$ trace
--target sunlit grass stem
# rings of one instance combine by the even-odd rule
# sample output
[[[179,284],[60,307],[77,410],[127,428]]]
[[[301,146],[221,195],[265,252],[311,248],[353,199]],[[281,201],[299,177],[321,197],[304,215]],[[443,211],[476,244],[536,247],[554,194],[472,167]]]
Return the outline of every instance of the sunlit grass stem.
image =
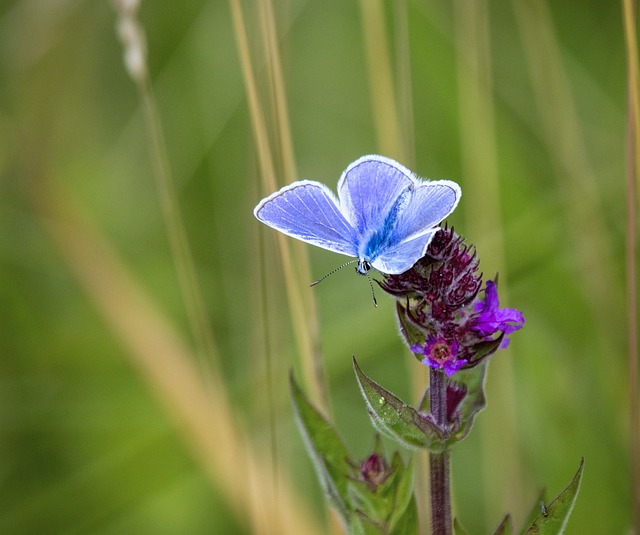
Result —
[[[171,247],[188,313],[197,346],[206,363],[217,364],[218,359],[207,311],[202,298],[202,294],[182,217],[180,211],[178,199],[169,166],[163,132],[161,128],[155,98],[150,83],[139,84],[140,92],[149,134],[150,147],[156,181]]]
[[[264,50],[272,97],[268,101],[272,103],[275,126],[277,152],[273,159],[279,163],[278,167],[281,171],[283,182],[288,183],[298,178],[285,84],[282,65],[275,14],[272,0],[259,0],[258,4],[262,34],[265,45]],[[311,270],[307,245],[294,242],[291,247],[294,269],[299,274],[298,281],[291,281],[298,284],[298,294],[303,302],[304,318],[310,351],[306,357],[310,366],[321,403],[330,414],[331,405],[328,393],[329,389],[322,355],[319,349],[320,345],[318,341],[320,332],[316,301],[313,292],[307,290],[305,280],[310,279]]]
[[[69,202],[70,194],[65,190],[55,191],[46,184],[38,190],[38,212],[43,216],[42,220],[76,278],[124,349],[126,355],[174,420],[195,457],[202,464],[204,471],[228,502],[240,523],[260,535],[298,535],[302,525],[306,533],[318,535],[312,514],[285,479],[279,482],[279,501],[273,493],[272,475],[265,455],[254,447],[248,437],[239,427],[220,378],[212,374],[210,385],[204,383],[187,343],[177,329],[144,292],[108,242],[92,228]]]
[[[137,3],[121,0],[114,3],[120,14],[118,25],[120,37],[124,45],[125,65],[138,90],[142,106],[147,133],[147,138],[155,182],[173,259],[190,325],[195,341],[199,358],[203,371],[208,374],[210,365],[217,365],[217,354],[206,308],[202,299],[202,294],[187,236],[172,175],[163,131],[160,120],[155,97],[146,62],[146,44],[143,31],[136,18]]]
[[[373,119],[376,137],[376,143],[382,154],[398,160],[404,160],[404,152],[401,141],[398,119],[398,108],[395,93],[395,88],[388,35],[385,22],[383,1],[379,0],[360,0],[360,10],[364,43],[364,50],[366,57]]]
[[[626,246],[627,308],[627,328],[630,422],[631,472],[631,501],[633,529],[636,534],[640,533],[640,401],[638,389],[638,352],[637,253],[637,227],[638,223],[637,208],[638,181],[640,177],[640,83],[638,69],[636,3],[631,0],[623,0],[625,39],[627,54],[627,80],[628,102],[627,133],[626,197],[627,205]]]
[[[310,395],[324,410],[329,407],[328,392],[324,377],[321,357],[317,349],[318,345],[314,341],[314,334],[318,331],[315,310],[310,313],[315,307],[312,296],[304,297],[304,292],[308,292],[308,281],[312,280],[308,268],[308,261],[299,259],[306,252],[300,252],[294,257],[288,237],[278,234],[276,238],[284,274],[284,278],[291,319],[306,382],[310,391]],[[258,93],[255,75],[249,51],[249,42],[241,3],[237,0],[229,0],[234,30],[247,97],[252,130],[256,147],[261,181],[264,192],[273,192],[278,188],[274,158],[265,120],[265,116]],[[274,80],[278,78],[277,70]],[[292,166],[291,160],[287,165]],[[286,147],[287,143],[280,143]]]
[[[402,163],[412,169],[416,169],[415,144],[415,134],[414,115],[410,44],[410,30],[407,0],[395,0],[393,4],[395,20],[394,42],[395,46],[395,61],[397,108],[398,118],[399,140],[402,152],[399,156],[403,158]]]
[[[177,349],[175,362],[165,362],[161,369],[162,355],[171,356],[167,344],[151,363],[143,359],[143,373],[149,373],[151,381],[159,388],[163,398],[173,410],[177,410],[190,438],[196,441],[196,449],[201,453],[204,465],[213,469],[215,479],[221,481],[232,502],[249,512],[248,516],[237,510],[239,519],[246,518],[254,533],[280,533],[284,530],[298,529],[301,524],[312,530],[309,518],[298,518],[291,524],[292,503],[285,490],[280,501],[282,491],[281,476],[273,458],[275,449],[272,445],[272,474],[265,478],[266,459],[256,460],[252,455],[247,438],[239,434],[226,397],[226,390],[219,374],[206,368],[208,363],[217,363],[216,353],[207,315],[202,299],[170,169],[166,146],[155,99],[145,62],[144,37],[135,17],[136,3],[122,2],[116,5],[121,9],[120,31],[125,47],[125,59],[127,68],[138,89],[142,103],[155,179],[170,244],[189,318],[205,373],[203,382],[196,376],[189,376],[188,363],[180,359],[187,351]],[[131,310],[142,307],[145,299],[140,295],[138,304],[132,302]],[[153,314],[148,306],[144,305],[147,309],[141,318],[150,320]],[[102,295],[97,292],[98,305],[107,306]],[[199,411],[209,412],[208,416],[196,421]],[[148,347],[141,347],[139,355],[147,355]],[[112,262],[111,273],[118,273],[118,267]],[[129,290],[129,301],[135,297],[135,291]],[[109,258],[105,258],[100,265],[109,265]],[[160,372],[165,369],[172,372],[165,376]],[[182,377],[188,384],[176,382]],[[210,389],[202,390],[202,385],[208,385]],[[81,242],[77,251],[82,254]],[[120,325],[114,315],[115,326]],[[122,296],[121,304],[128,300]],[[124,271],[121,277],[124,281],[126,277]]]
[[[559,193],[563,196],[562,206],[566,212],[568,220],[566,228],[573,252],[570,259],[574,265],[591,313],[599,327],[597,334],[603,347],[607,345],[607,333],[616,332],[619,326],[616,301],[623,296],[624,289],[613,268],[616,264],[610,235],[606,230],[602,199],[597,179],[586,144],[584,130],[577,109],[576,99],[564,63],[563,52],[548,7],[543,2],[524,2],[513,0],[512,2],[530,74],[531,84],[536,101],[541,138],[546,144],[555,173]]]

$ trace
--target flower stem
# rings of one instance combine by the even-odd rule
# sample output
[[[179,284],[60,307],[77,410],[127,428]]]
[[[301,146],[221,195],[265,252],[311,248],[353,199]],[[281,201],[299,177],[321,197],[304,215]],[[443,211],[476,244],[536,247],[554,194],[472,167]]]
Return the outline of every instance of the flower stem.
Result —
[[[450,492],[450,458],[448,449],[441,452],[431,452],[429,457],[430,467],[431,522],[433,535],[452,535],[451,497]],[[436,423],[444,429],[446,426],[446,384],[444,374],[440,369],[430,368],[430,409],[431,415]]]

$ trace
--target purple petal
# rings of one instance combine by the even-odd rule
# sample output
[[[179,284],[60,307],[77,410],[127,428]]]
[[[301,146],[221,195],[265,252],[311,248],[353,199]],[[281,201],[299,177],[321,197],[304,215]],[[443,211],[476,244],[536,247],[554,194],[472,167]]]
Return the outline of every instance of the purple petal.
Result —
[[[521,328],[524,324],[524,317],[521,312],[515,309],[506,308],[500,309],[498,296],[495,282],[491,281],[486,281],[485,296],[484,300],[476,304],[475,311],[479,313],[471,325],[470,328],[485,337],[490,336],[500,331],[506,334],[513,332]]]
[[[506,308],[499,310],[496,314],[496,319],[500,324],[500,329],[506,334],[513,332],[522,328],[525,322],[523,314],[519,311],[515,309]]]
[[[488,280],[485,287],[485,296],[484,300],[476,304],[475,309],[476,312],[482,311],[486,311],[495,310],[499,308],[499,300],[496,285],[494,281]]]
[[[519,330],[524,324],[524,315],[515,309],[504,308],[504,309],[482,313],[473,324],[470,328],[484,335],[491,335],[498,331],[502,331],[506,334]]]
[[[440,363],[433,361],[428,357],[425,357],[421,362],[425,365],[435,369],[439,369],[440,367]]]
[[[452,360],[444,362],[444,370],[447,376],[451,376],[466,364],[468,360],[462,359],[458,360]]]

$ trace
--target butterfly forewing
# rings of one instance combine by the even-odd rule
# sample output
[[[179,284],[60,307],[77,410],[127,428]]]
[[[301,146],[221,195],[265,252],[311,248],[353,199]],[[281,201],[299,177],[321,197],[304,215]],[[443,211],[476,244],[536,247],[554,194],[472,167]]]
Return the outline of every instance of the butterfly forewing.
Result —
[[[344,172],[338,184],[338,192],[342,212],[356,230],[361,240],[371,232],[383,228],[390,212],[398,204],[398,200],[412,188],[413,181],[410,177],[410,172],[395,162],[386,158],[378,156],[365,156],[351,164]]]
[[[328,250],[352,256],[357,256],[355,245],[356,239],[354,229],[341,213],[333,194],[326,186],[320,183],[311,181],[300,181],[285,187],[260,202],[254,211],[255,216],[264,223],[287,235]]]

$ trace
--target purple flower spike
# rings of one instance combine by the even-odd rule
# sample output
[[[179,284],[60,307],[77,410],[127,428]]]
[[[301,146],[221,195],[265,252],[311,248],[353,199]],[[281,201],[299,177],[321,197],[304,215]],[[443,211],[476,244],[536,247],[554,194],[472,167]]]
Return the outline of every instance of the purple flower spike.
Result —
[[[414,353],[426,357],[421,361],[426,365],[444,372],[449,377],[462,368],[474,368],[499,348],[505,348],[509,342],[507,335],[523,327],[525,317],[516,309],[500,308],[497,288],[494,281],[487,281],[482,293],[482,275],[478,272],[479,262],[474,247],[468,244],[450,228],[445,226],[434,235],[425,255],[410,270],[398,275],[385,275],[380,286],[397,299],[397,310],[401,334]]]
[[[496,285],[494,281],[489,280],[486,283],[484,300],[479,301],[475,306],[474,311],[479,314],[471,321],[470,328],[484,338],[489,339],[496,333],[500,331],[505,334],[509,334],[522,328],[525,322],[523,314],[515,309],[499,307],[499,300]],[[508,338],[505,336],[501,345],[502,349],[508,345]]]
[[[425,359],[422,359],[422,363],[436,369],[443,369],[447,376],[451,376],[463,366],[467,363],[467,359],[457,359],[456,356],[458,352],[458,342],[448,342],[442,337],[437,338],[431,335],[428,338],[424,346],[418,345],[411,346],[411,350],[415,353],[425,355]]]

